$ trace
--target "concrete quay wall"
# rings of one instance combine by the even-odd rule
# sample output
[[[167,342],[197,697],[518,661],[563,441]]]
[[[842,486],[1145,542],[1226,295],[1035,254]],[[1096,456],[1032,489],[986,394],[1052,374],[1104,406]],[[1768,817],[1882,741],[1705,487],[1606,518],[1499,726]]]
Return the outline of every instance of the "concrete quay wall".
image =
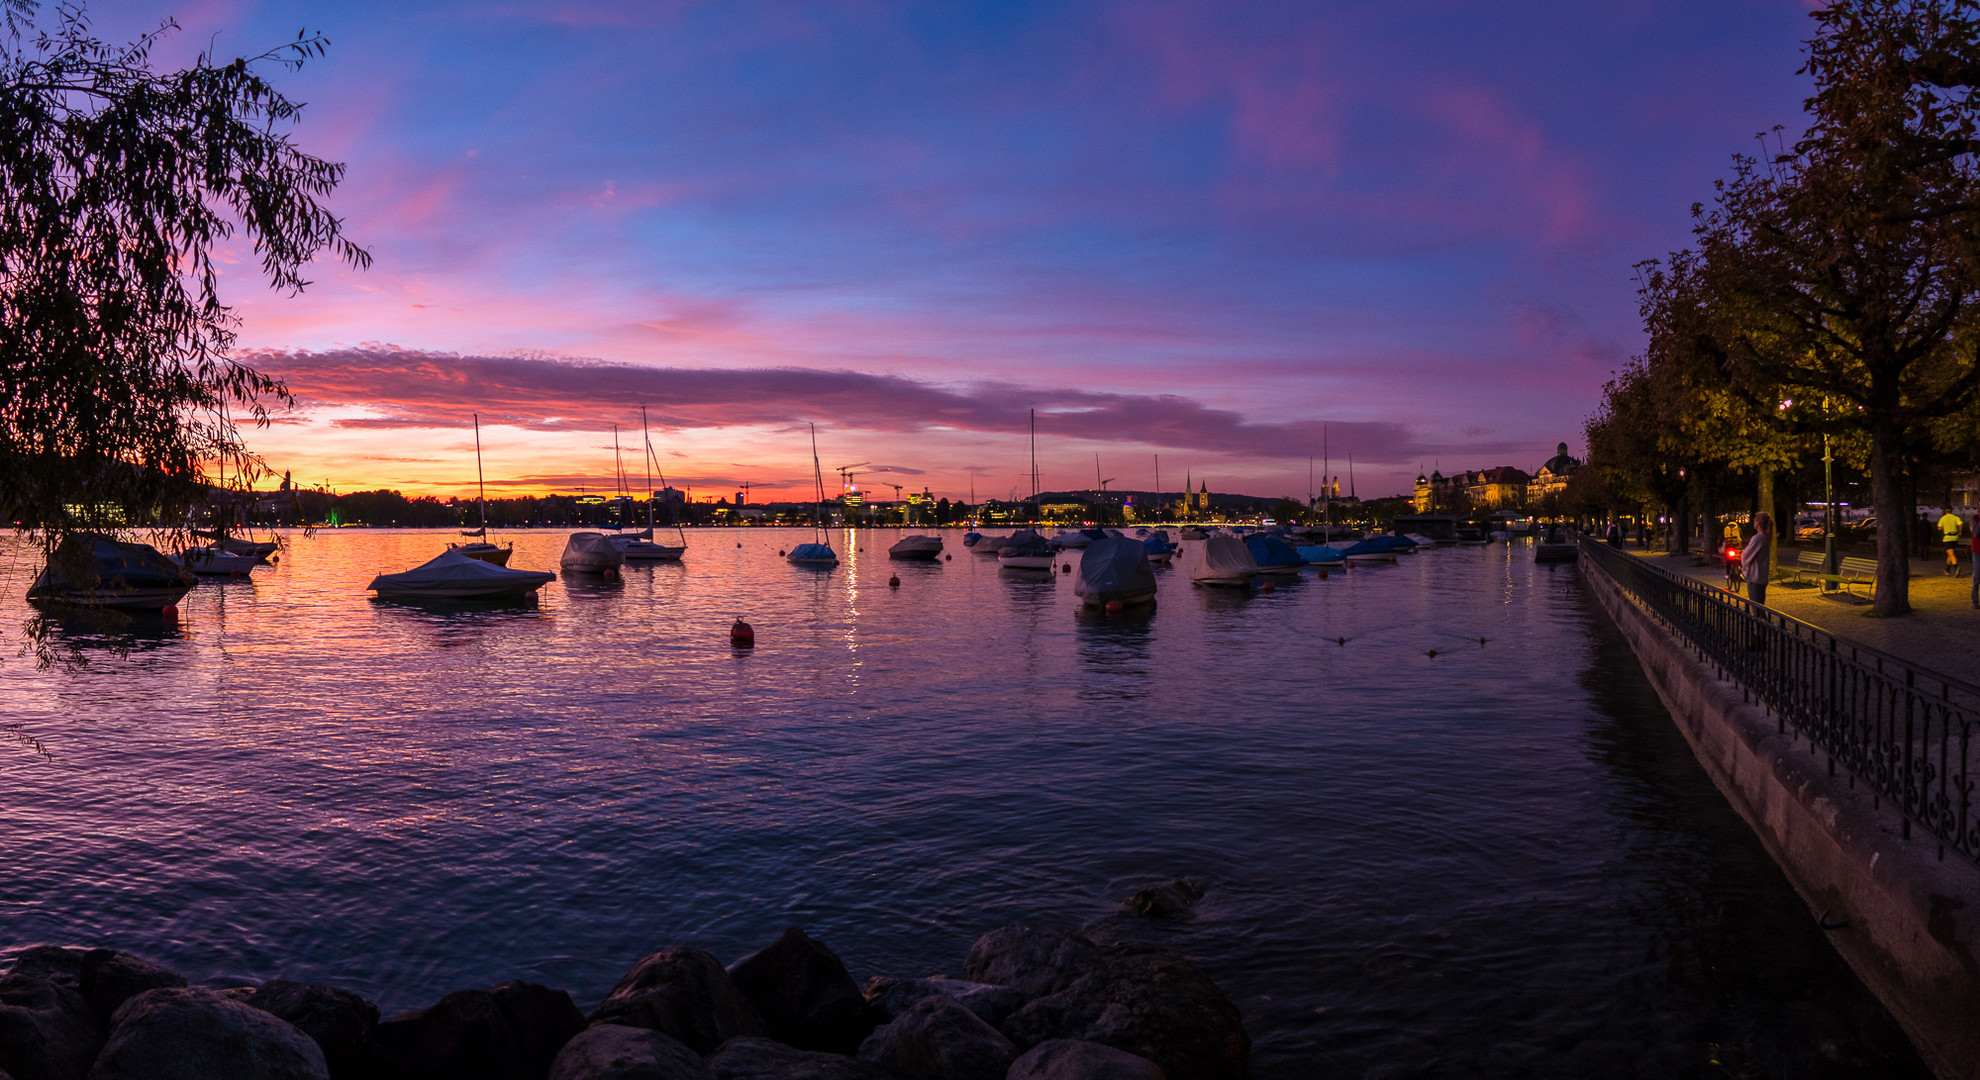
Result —
[[[1704,663],[1629,599],[1608,575],[1585,559],[1579,563],[1584,582],[1629,641],[1640,663],[1700,762],[1735,810],[1744,818],[1802,896],[1838,951],[1899,1021],[1936,1075],[1946,1080],[1980,1080],[1980,872],[1980,867],[1949,851],[1941,860],[1938,844],[1918,829],[1904,841],[1899,816],[1861,783],[1852,787],[1847,774],[1828,775],[1828,758],[1790,728],[1782,734],[1776,719]]]

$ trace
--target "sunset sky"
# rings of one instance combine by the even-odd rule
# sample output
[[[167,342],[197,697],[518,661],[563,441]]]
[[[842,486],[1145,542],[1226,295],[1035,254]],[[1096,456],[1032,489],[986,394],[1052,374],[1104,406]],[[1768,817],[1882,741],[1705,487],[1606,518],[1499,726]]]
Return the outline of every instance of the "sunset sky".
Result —
[[[1796,122],[1807,82],[1796,74],[1809,5],[1799,0],[1571,0],[1504,5],[1469,2],[787,2],[93,3],[101,35],[123,39],[171,14],[184,26],[156,56],[175,66],[211,44],[224,57],[264,50],[307,28],[328,34],[330,54],[276,80],[307,107],[297,142],[350,168],[331,204],[377,261],[364,273],[325,264],[299,299],[270,292],[244,257],[229,291],[250,358],[285,379],[305,404],[249,442],[305,483],[447,495],[473,488],[471,414],[480,413],[491,493],[612,487],[611,424],[619,424],[636,486],[641,402],[668,481],[712,497],[752,481],[757,500],[809,489],[811,420],[832,492],[835,465],[868,461],[895,471],[871,476],[956,498],[1028,491],[1025,416],[1036,407],[1044,486],[1091,487],[1095,457],[1117,487],[1179,486],[1186,469],[1219,491],[1302,495],[1324,431],[1339,473],[1351,452],[1360,495],[1400,493],[1420,468],[1537,467],[1563,439],[1575,447],[1604,380],[1639,347],[1631,264],[1684,244],[1691,206],[1762,129]]]

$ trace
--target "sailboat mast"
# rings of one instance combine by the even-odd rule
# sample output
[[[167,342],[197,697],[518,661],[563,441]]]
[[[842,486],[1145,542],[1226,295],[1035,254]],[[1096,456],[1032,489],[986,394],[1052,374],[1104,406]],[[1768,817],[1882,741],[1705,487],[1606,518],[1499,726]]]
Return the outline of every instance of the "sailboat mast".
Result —
[[[1327,427],[1323,422],[1323,453],[1322,500],[1325,536],[1331,540],[1331,488],[1332,482]]]
[[[482,540],[487,542],[487,523],[485,501],[485,485],[478,431],[478,413],[472,415],[473,419],[477,457],[477,479],[481,529],[483,534]]]
[[[646,410],[642,402],[640,408],[642,419],[642,442],[646,452],[643,458],[644,474],[644,482],[648,520],[647,527],[650,532],[654,525],[651,482],[652,455],[648,433]]]
[[[1159,454],[1155,454],[1154,459],[1155,485],[1155,512],[1159,516],[1161,509],[1161,488],[1159,464]]]
[[[810,429],[814,460],[814,473],[817,498],[815,517],[815,528],[822,531],[823,527],[822,522],[824,495],[822,483],[822,468],[817,451],[815,423],[810,423]]]
[[[1035,506],[1038,497],[1039,477],[1036,459],[1035,418],[1035,408],[1030,410],[1030,455],[1032,500]]]

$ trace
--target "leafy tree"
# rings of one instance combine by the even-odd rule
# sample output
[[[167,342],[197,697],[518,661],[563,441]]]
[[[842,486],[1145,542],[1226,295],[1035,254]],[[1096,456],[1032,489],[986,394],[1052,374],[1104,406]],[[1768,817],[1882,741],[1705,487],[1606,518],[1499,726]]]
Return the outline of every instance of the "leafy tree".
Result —
[[[44,530],[48,546],[69,530],[100,523],[94,511],[111,508],[127,519],[174,523],[218,467],[237,476],[256,468],[235,427],[237,414],[265,423],[267,404],[289,400],[281,383],[229,358],[238,320],[220,298],[215,249],[244,234],[271,286],[294,294],[305,286],[304,267],[321,251],[361,268],[370,257],[342,235],[342,223],[320,203],[343,177],[344,167],[301,152],[285,132],[300,110],[263,77],[269,66],[292,69],[321,54],[328,42],[309,33],[260,56],[217,62],[205,55],[181,72],[154,72],[148,55],[173,22],[124,46],[96,40],[80,7],[56,8],[51,29],[27,37],[35,0],[0,0],[6,23],[0,37],[0,514]]]
[[[1697,258],[1646,292],[1659,305],[1651,333],[1709,360],[1727,388],[1761,413],[1786,400],[1821,404],[1794,417],[1801,429],[1865,437],[1879,522],[1876,612],[1908,612],[1907,526],[1912,516],[1908,466],[1936,421],[1971,406],[1980,390],[1975,300],[1980,293],[1980,181],[1973,156],[1980,147],[1980,32],[1968,0],[1840,0],[1813,14],[1820,24],[1805,70],[1816,82],[1806,137],[1765,163],[1740,157],[1711,206],[1696,209]]]

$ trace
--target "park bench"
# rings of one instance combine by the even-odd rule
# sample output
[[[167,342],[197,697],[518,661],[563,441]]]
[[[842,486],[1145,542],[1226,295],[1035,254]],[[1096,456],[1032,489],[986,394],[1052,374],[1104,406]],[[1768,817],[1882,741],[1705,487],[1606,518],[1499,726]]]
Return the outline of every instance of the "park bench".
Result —
[[[1877,574],[1877,565],[1874,559],[1854,556],[1844,556],[1839,561],[1837,574],[1825,574],[1826,558],[1822,551],[1804,550],[1798,553],[1792,572],[1804,578],[1833,583],[1852,592],[1856,585],[1874,585]]]

